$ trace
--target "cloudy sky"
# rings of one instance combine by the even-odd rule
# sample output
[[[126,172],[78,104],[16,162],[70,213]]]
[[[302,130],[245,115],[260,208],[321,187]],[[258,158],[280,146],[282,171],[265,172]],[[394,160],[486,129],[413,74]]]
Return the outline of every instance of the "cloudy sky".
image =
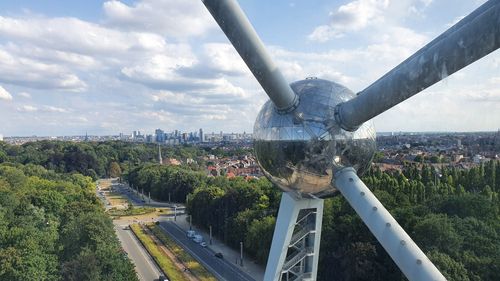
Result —
[[[0,133],[5,136],[22,135],[65,135],[130,133],[133,129],[151,133],[155,129],[193,131],[203,127],[206,132],[251,132],[256,115],[266,96],[199,0],[133,0],[119,1],[1,0],[0,5]],[[333,80],[359,92],[485,1],[425,0],[319,0],[269,1],[239,0],[242,6],[287,79],[293,81],[312,76]],[[374,119],[377,131],[468,131],[497,130],[500,126],[500,50],[488,56]]]

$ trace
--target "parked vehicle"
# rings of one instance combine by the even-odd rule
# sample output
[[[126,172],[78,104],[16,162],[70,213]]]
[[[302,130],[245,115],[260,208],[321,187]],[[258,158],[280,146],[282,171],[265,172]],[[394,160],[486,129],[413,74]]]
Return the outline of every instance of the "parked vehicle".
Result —
[[[219,252],[214,255],[214,256],[218,258],[223,259],[223,254]]]
[[[207,243],[206,242],[202,242],[199,244],[203,247],[207,247]]]
[[[188,230],[187,233],[187,237],[192,238],[196,235],[195,231],[193,230]]]
[[[162,275],[160,275],[158,279],[158,281],[169,281],[166,276]]]
[[[203,237],[200,235],[194,235],[193,241],[197,243],[199,243],[203,242]]]

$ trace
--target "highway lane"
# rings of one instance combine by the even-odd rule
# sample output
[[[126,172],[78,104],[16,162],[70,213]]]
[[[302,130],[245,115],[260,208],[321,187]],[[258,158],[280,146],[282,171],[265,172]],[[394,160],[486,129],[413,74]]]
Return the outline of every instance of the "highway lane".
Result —
[[[161,275],[156,265],[150,256],[129,229],[125,230],[122,228],[125,226],[115,225],[115,230],[123,248],[127,252],[129,257],[135,265],[135,269],[141,281],[151,281],[158,280],[159,275]]]
[[[160,222],[160,227],[172,236],[180,246],[181,246],[209,270],[216,275],[219,280],[236,281],[256,281],[251,276],[241,270],[236,266],[227,260],[218,258],[214,256],[214,252],[208,248],[204,248],[187,237],[185,232],[178,226],[174,223],[169,221]]]
[[[141,199],[141,195],[137,193],[137,191],[129,187],[128,184],[115,182],[113,185],[114,190],[121,193],[123,195],[127,196],[128,199],[132,201],[134,205],[140,206],[161,207],[172,207],[174,204],[169,203],[165,202],[159,202],[152,199],[150,199],[146,196],[144,196],[144,200],[142,197]]]

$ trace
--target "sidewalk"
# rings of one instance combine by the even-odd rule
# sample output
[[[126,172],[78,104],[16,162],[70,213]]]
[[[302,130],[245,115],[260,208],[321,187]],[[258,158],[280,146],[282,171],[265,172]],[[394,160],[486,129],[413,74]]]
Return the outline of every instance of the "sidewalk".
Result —
[[[247,273],[251,276],[256,280],[263,280],[264,277],[265,267],[257,264],[243,253],[243,267],[239,266],[240,256],[240,252],[231,248],[215,238],[215,236],[212,240],[212,245],[209,244],[209,233],[194,226],[193,224],[192,229],[196,231],[196,233],[202,235],[208,246],[206,246],[215,252],[220,252],[224,255],[224,259],[235,264],[243,271]],[[170,220],[186,231],[189,230],[189,223],[187,220],[187,215],[178,215],[176,221]]]

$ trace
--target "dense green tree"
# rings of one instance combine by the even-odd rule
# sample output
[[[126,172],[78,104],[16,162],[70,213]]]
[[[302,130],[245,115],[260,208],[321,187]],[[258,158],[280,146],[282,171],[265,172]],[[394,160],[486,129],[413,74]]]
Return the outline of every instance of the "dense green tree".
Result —
[[[245,244],[247,249],[261,264],[265,264],[267,261],[274,231],[276,218],[273,216],[267,216],[260,219],[256,219],[252,221],[248,228],[248,233],[244,236],[246,236],[244,246]]]
[[[115,178],[120,177],[122,173],[122,171],[120,165],[116,162],[114,161],[110,163],[109,168],[109,172],[108,172],[110,177]]]
[[[95,195],[95,187],[91,179],[78,174],[58,174],[32,164],[26,165],[2,163],[0,167],[0,280],[12,281],[37,279],[49,280],[137,280],[131,261],[120,253],[120,246],[109,218],[104,213],[102,207]]]

